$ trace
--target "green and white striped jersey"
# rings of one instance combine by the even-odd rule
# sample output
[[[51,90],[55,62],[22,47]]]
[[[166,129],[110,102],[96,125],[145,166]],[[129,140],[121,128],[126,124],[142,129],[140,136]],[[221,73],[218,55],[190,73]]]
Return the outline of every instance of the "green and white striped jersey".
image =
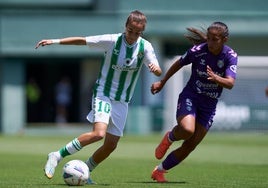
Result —
[[[86,37],[87,44],[91,47],[95,47],[103,49],[105,51],[104,58],[99,75],[94,88],[94,96],[106,96],[113,100],[125,102],[129,102],[131,100],[142,65],[144,64],[147,66],[152,63],[159,65],[158,61],[155,54],[154,50],[150,42],[140,37],[138,38],[137,42],[131,45],[127,44],[124,34],[120,33],[116,34],[107,34],[103,35],[93,36]]]

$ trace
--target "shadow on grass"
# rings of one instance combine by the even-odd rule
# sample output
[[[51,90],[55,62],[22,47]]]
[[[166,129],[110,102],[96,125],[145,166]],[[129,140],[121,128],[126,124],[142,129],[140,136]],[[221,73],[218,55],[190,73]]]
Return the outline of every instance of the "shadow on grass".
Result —
[[[149,181],[143,181],[137,182],[139,181],[133,182],[135,181],[133,181],[125,182],[125,183],[132,184],[134,185],[131,185],[137,187],[138,184],[143,184],[148,186],[150,187],[154,186],[153,187],[158,184],[163,185],[165,187],[164,185],[178,185],[187,184],[187,182],[183,181],[171,181],[164,183],[160,183]],[[19,185],[22,187],[51,187],[49,188],[58,187],[74,187],[72,188],[79,187],[84,187],[82,186],[69,186],[64,183],[46,184],[33,184],[29,183],[31,184],[26,185],[28,184]],[[99,183],[92,185],[88,185],[86,184],[85,186],[99,187],[118,187],[125,187],[125,184],[121,185],[118,185],[106,183]],[[130,185],[128,186],[132,187]]]
[[[161,183],[150,181],[143,181],[139,182],[127,182],[130,183],[136,184],[134,183],[139,184],[139,183],[146,184],[153,184],[151,185],[156,184],[187,184],[187,182],[183,181],[172,181]]]
[[[75,186],[70,186],[66,184],[62,183],[64,184],[60,184],[56,183],[58,184],[35,184],[36,186],[38,185],[38,187],[49,187],[47,186],[54,187],[71,187],[73,188],[78,187],[91,186],[95,187],[96,185],[96,187],[100,186],[107,187],[105,186],[110,186],[113,184],[108,184],[100,183],[89,185],[91,184],[85,184],[84,186],[80,186],[76,185],[78,186],[73,185]]]

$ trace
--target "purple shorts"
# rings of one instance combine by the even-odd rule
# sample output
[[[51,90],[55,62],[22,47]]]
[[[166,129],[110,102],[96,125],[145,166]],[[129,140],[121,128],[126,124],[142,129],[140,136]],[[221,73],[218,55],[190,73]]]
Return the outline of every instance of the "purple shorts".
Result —
[[[208,130],[212,125],[214,116],[215,116],[217,102],[218,100],[199,94],[197,94],[182,92],[179,97],[177,105],[177,110],[176,115],[177,119],[178,117],[191,114],[192,115],[196,118],[196,121]]]

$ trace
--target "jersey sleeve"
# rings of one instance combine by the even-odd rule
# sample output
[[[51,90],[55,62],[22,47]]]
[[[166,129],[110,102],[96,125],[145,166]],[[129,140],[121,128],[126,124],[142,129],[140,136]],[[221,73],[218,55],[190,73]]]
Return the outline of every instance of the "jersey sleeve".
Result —
[[[178,62],[179,62],[181,66],[184,66],[190,64],[189,57],[189,52],[188,54],[189,50],[185,52],[180,58]]]
[[[228,60],[228,64],[226,68],[225,75],[226,77],[229,76],[235,79],[236,78],[237,68],[238,57],[236,52],[233,51],[235,50],[230,49],[227,54]]]
[[[110,49],[117,39],[118,35],[119,34],[106,34],[104,35],[88,36],[86,38],[87,45],[90,47],[96,48],[100,48],[105,50],[106,51]]]
[[[202,44],[200,45],[195,45],[191,48],[186,51],[181,57],[179,61],[181,66],[184,66],[189,64],[192,63],[191,58],[192,58],[194,53],[196,53],[201,50]]]
[[[152,43],[150,43],[147,41],[145,41],[144,46],[144,61],[143,59],[144,64],[148,67],[149,64],[152,63],[159,66],[159,62],[158,61],[154,50],[151,44]]]

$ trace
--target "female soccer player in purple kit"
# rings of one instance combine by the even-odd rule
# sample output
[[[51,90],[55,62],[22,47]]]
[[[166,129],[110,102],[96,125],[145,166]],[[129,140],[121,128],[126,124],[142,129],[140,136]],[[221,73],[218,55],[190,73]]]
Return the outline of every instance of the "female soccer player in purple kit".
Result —
[[[207,32],[205,35],[202,31],[192,28],[188,30],[193,34],[186,37],[196,44],[192,47],[169,68],[162,80],[152,84],[151,91],[154,94],[158,93],[164,86],[168,79],[172,76],[184,66],[192,63],[191,77],[179,96],[176,115],[177,121],[177,125],[173,127],[173,129],[167,132],[155,150],[155,157],[158,159],[162,159],[170,146],[175,141],[184,140],[181,146],[169,153],[165,159],[152,171],[151,178],[159,182],[168,182],[163,175],[170,169],[181,163],[196,147],[203,139],[212,125],[218,99],[221,95],[223,88],[232,89],[235,83],[237,63],[237,54],[230,47],[224,44],[227,42],[229,33],[227,25],[221,22],[214,22],[207,28]],[[198,44],[199,41],[204,41],[204,43]]]

